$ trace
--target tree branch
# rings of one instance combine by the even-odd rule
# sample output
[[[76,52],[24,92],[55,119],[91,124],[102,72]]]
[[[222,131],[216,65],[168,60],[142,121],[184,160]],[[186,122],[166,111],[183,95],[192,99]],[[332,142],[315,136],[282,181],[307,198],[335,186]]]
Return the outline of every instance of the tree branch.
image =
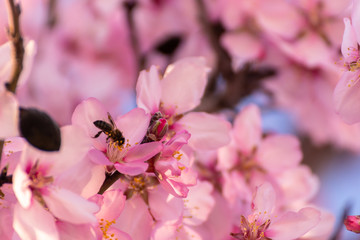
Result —
[[[13,0],[7,0],[8,16],[9,25],[8,30],[8,35],[9,39],[12,43],[12,52],[13,50],[12,56],[13,66],[11,75],[10,80],[6,85],[9,92],[15,93],[17,85],[23,66],[24,51],[23,40],[20,29],[20,22],[19,18],[21,10],[19,4],[15,4]]]
[[[102,194],[113,184],[123,176],[124,175],[117,171],[114,172],[114,173],[110,175],[106,175],[106,178],[103,183],[98,192],[98,194]]]

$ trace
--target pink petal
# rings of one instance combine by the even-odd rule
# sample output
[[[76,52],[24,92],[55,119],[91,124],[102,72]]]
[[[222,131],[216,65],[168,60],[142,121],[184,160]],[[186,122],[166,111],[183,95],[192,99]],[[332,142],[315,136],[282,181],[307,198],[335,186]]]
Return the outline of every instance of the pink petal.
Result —
[[[0,139],[19,135],[18,128],[19,115],[18,104],[17,100],[13,94],[9,92],[6,91],[2,92],[0,90],[0,123],[1,121],[0,128]]]
[[[264,50],[262,45],[259,40],[260,39],[253,36],[244,32],[229,32],[231,33],[226,33],[222,35],[221,40],[222,45],[226,48],[227,51],[231,54],[233,63],[232,66],[235,71],[241,67],[247,62],[256,60],[263,54]]]
[[[189,240],[200,240],[207,239],[209,238],[204,238],[193,228],[191,228],[186,225],[177,226],[177,225],[160,222],[155,226],[155,228],[153,232],[153,238],[151,239],[162,240],[174,239]]]
[[[0,209],[0,235],[2,239],[3,240],[15,240],[11,237],[14,233],[13,226],[12,226],[14,214],[13,209],[13,207],[6,207],[8,208],[2,207],[4,208]]]
[[[75,109],[72,116],[72,124],[82,127],[86,131],[90,137],[94,137],[100,130],[92,123],[97,120],[102,120],[108,122],[107,116],[107,112],[106,110],[100,101],[94,98],[90,98],[85,100],[78,105]],[[93,139],[93,143],[96,148],[100,150],[106,150],[106,140],[105,142],[106,136],[102,133],[99,138]]]
[[[297,166],[300,162],[302,158],[302,153],[300,148],[300,144],[299,140],[295,137],[290,135],[279,135],[275,134],[265,138],[261,143],[258,149],[257,155],[257,159],[260,164],[268,171],[272,173],[280,173],[287,169]]]
[[[30,181],[30,180],[27,173],[22,169],[22,165],[19,164],[16,168],[13,174],[13,187],[14,193],[16,196],[22,208],[29,208],[32,202],[32,193],[29,187]]]
[[[60,238],[60,239],[75,240],[95,240],[96,236],[92,228],[93,228],[92,225],[88,224],[72,224],[67,222],[57,221],[56,226],[59,232]]]
[[[245,107],[237,116],[234,122],[234,137],[238,147],[240,151],[246,154],[251,153],[254,147],[257,147],[260,142],[262,133],[260,112],[259,108],[255,105],[252,104]]]
[[[335,223],[335,216],[330,212],[326,210],[322,209],[317,209],[321,211],[321,219],[319,223],[317,225],[304,235],[304,239],[331,239],[331,235],[332,235]]]
[[[276,196],[275,190],[274,189],[271,184],[266,182],[257,188],[256,194],[253,201],[254,211],[256,214],[260,213],[264,215],[265,211],[268,214],[272,213],[273,210],[275,206]]]
[[[320,219],[320,215],[321,215],[319,210],[313,208],[307,207],[308,208],[303,208],[298,212],[288,212],[286,213],[270,224],[269,230],[264,234],[268,237],[273,238],[279,240],[283,240],[296,239],[302,236],[319,223]]]
[[[162,157],[171,157],[174,153],[175,151],[179,151],[182,147],[183,145],[187,144],[189,139],[191,136],[187,131],[183,130],[178,132],[177,132],[175,136],[174,136],[165,144],[163,149],[162,152]]]
[[[137,161],[144,161],[148,160],[155,155],[160,152],[162,148],[162,144],[159,142],[150,142],[148,143],[140,144],[130,149],[124,159],[124,161],[128,162]]]
[[[82,160],[86,155],[92,146],[92,142],[90,138],[89,138],[84,130],[78,126],[74,125],[68,125],[70,126],[65,126],[61,128],[61,135],[62,141],[60,151],[52,156],[51,157],[53,162],[50,175],[58,175],[62,173],[68,169],[82,161]]]
[[[135,240],[149,240],[149,236],[151,235],[153,225],[153,221],[151,216],[149,213],[149,208],[139,196],[135,196],[125,202],[125,206],[122,213],[113,226],[128,234]]]
[[[132,146],[136,144],[140,144],[146,133],[149,126],[150,118],[151,118],[150,114],[147,114],[143,109],[139,108],[136,108],[118,118],[117,117],[116,124],[118,128],[122,133],[126,140],[125,144],[129,144]]]
[[[95,203],[91,202],[72,192],[66,189],[61,189],[54,187],[56,188],[49,188],[47,194],[44,194],[43,197],[51,213],[56,217],[64,221],[76,224],[93,223],[98,222],[94,214],[100,209]]]
[[[92,149],[88,152],[87,157],[94,163],[100,165],[112,165],[113,163],[108,159],[104,153],[96,149]]]
[[[131,176],[135,176],[144,173],[148,167],[148,163],[146,163],[143,161],[132,161],[134,162],[126,163],[115,163],[114,166],[120,173],[126,174]]]
[[[354,31],[355,31],[357,41],[360,43],[360,5],[359,1],[351,1],[353,2],[351,18]]]
[[[278,35],[284,38],[290,39],[296,36],[300,30],[303,25],[303,20],[298,9],[296,9],[294,5],[287,1],[278,0],[269,1],[261,2],[257,7],[256,11],[255,11],[257,23],[267,32]],[[283,20],[286,19],[286,21]]]
[[[226,146],[221,148],[218,150],[217,169],[222,170],[230,170],[237,162],[239,158],[238,155],[238,151],[237,147],[232,144],[230,144]]]
[[[58,233],[55,224],[55,220],[53,216],[47,211],[35,200],[31,207],[27,209],[22,208],[19,204],[16,204],[14,210],[14,220],[13,225],[14,229],[21,239],[40,239],[55,240],[59,240]]]
[[[9,80],[11,72],[12,65],[11,56],[12,51],[11,48],[11,42],[9,41],[0,46],[0,86],[0,92],[4,91],[5,89],[4,84]]]
[[[232,219],[233,213],[234,215],[233,209],[231,209],[227,201],[216,191],[214,191],[215,206],[214,207],[207,220],[203,225],[206,229],[209,229],[209,231],[213,239],[226,239],[228,238],[233,226],[233,217]]]
[[[106,191],[103,195],[103,199],[101,207],[101,210],[95,215],[99,219],[105,219],[109,221],[111,221],[117,219],[120,215],[124,207],[126,198],[122,191],[120,190],[108,190],[110,191]]]
[[[341,47],[341,51],[346,63],[349,63],[353,61],[356,61],[359,56],[358,49],[358,45],[354,30],[351,24],[350,19],[346,18],[344,18],[345,29],[344,31],[342,43]]]
[[[113,236],[112,239],[121,240],[132,240],[131,236],[128,234],[114,227],[110,226],[107,232],[107,235],[108,237]],[[106,236],[105,239],[107,239]]]
[[[313,198],[318,191],[320,182],[317,176],[311,172],[311,169],[305,165],[301,165],[293,169],[290,169],[281,173],[277,174],[276,177],[278,183],[283,192],[287,202],[294,204],[298,203],[303,204],[307,202]]]
[[[209,114],[201,112],[192,112],[185,115],[178,123],[182,125],[184,129],[185,129],[191,134],[191,138],[189,140],[189,145],[195,149],[204,150],[209,150],[218,148],[224,146],[230,142],[230,131],[231,127],[230,123],[224,120],[219,117]]]
[[[184,203],[182,199],[174,196],[165,191],[161,188],[155,188],[149,192],[149,204],[152,214],[158,222],[159,221],[173,223],[178,222],[182,216],[183,211],[184,207]]]
[[[360,72],[358,71],[353,72],[349,71],[344,72],[334,91],[333,100],[334,98],[334,106],[336,111],[340,116],[345,123],[352,124],[360,121],[360,111],[356,110],[360,109],[360,89],[359,76]]]
[[[137,106],[145,110],[150,113],[155,113],[159,109],[161,93],[160,80],[159,72],[157,67],[151,66],[149,71],[144,70],[140,72],[140,75],[138,79],[136,87],[137,99]]]
[[[197,226],[201,224],[206,221],[215,204],[215,201],[212,195],[213,190],[213,186],[208,182],[203,181],[199,181],[196,186],[191,187],[187,197],[187,201],[185,205],[184,216],[183,223],[188,225]]]
[[[207,75],[208,69],[205,63],[205,59],[201,57],[192,57],[188,58],[185,58],[176,62],[172,65],[168,66],[167,70],[161,83],[162,94],[161,99],[164,105],[165,110],[169,109],[174,111],[177,113],[183,113],[192,109],[199,105],[201,99],[207,82]]]

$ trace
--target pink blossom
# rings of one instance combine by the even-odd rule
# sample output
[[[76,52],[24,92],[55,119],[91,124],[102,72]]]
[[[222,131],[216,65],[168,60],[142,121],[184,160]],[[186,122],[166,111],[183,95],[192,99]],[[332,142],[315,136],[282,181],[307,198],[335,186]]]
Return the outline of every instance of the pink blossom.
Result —
[[[99,212],[95,213],[98,221],[97,233],[98,237],[106,238],[116,238],[120,240],[130,240],[131,238],[129,235],[113,226],[116,222],[122,211],[124,207],[126,198],[121,190],[110,190],[101,195],[96,195],[90,199],[97,203],[101,207]]]
[[[215,204],[215,201],[211,194],[213,190],[212,185],[207,182],[200,182],[195,186],[190,188],[189,194],[187,198],[183,200],[184,202],[182,215],[182,219],[176,222],[172,221],[158,221],[153,231],[152,238],[150,239],[177,239],[175,238],[184,239],[207,239],[203,236],[208,236],[205,229],[203,229],[199,226],[206,221],[213,208]]]
[[[258,239],[273,239],[286,240],[299,238],[311,229],[317,225],[320,220],[320,211],[313,208],[303,208],[296,212],[288,211],[283,213],[276,210],[276,198],[275,191],[269,183],[265,183],[257,188],[257,191],[252,203],[252,213],[247,218],[243,216],[241,217],[240,232],[231,234],[236,238],[241,239],[253,240]]]
[[[119,145],[112,141],[104,140],[107,136],[103,134],[97,138],[93,137],[101,130],[95,126],[93,122],[97,120],[100,120],[108,122],[106,111],[100,102],[94,98],[91,98],[81,103],[75,110],[72,119],[73,124],[80,126],[87,131],[89,137],[93,138],[93,143],[94,147],[100,151],[106,153],[103,156],[95,151],[90,152],[90,157],[100,164],[109,166],[111,171],[113,170],[111,166],[115,167],[119,172],[133,176],[143,173],[148,168],[148,164],[145,161],[149,159],[160,151],[162,147],[160,142],[141,143],[149,127],[150,115],[145,113],[144,109],[136,108],[115,120],[116,127],[119,129],[126,140],[124,144]]]
[[[180,197],[186,197],[189,190],[188,189],[189,186],[195,186],[197,179],[197,175],[195,171],[190,167],[188,158],[186,154],[180,150],[187,142],[190,137],[189,133],[185,131],[179,131],[174,137],[164,144],[164,147],[159,158],[155,160],[154,166],[155,168],[155,174],[163,188],[167,191],[175,196]]]
[[[21,159],[13,174],[13,188],[18,201],[15,207],[14,214],[14,229],[21,238],[28,239],[34,239],[44,237],[48,239],[58,239],[58,231],[56,230],[55,219],[74,224],[90,224],[96,222],[94,214],[98,209],[97,205],[88,201],[76,193],[68,189],[61,187],[61,175],[73,167],[83,159],[91,144],[85,144],[83,148],[76,148],[80,145],[85,143],[81,142],[70,145],[72,137],[62,130],[63,143],[59,153],[42,153],[28,146],[23,152]],[[79,177],[78,182],[87,177],[74,172]],[[82,167],[89,167],[85,162]],[[81,166],[77,169],[81,173]]]
[[[159,111],[162,113],[163,117],[167,119],[171,130],[176,131],[181,129],[185,129],[193,136],[189,142],[189,146],[199,149],[208,149],[220,147],[228,143],[229,139],[228,133],[229,129],[229,123],[219,118],[209,114],[203,113],[189,113],[184,115],[184,113],[193,109],[199,104],[205,89],[208,69],[205,64],[205,59],[198,57],[193,57],[180,60],[168,66],[162,79],[155,66],[152,66],[149,71],[141,71],[136,87],[137,95],[137,102],[138,106],[153,114]]]
[[[219,150],[219,169],[229,169],[236,166],[236,164],[240,164],[238,167],[246,172],[248,170],[255,169],[264,170],[270,174],[276,174],[288,169],[295,167],[301,161],[302,155],[299,142],[294,136],[276,134],[270,135],[262,139],[261,120],[259,109],[254,105],[249,105],[243,109],[241,113],[236,118],[234,122],[233,141],[230,145]]]

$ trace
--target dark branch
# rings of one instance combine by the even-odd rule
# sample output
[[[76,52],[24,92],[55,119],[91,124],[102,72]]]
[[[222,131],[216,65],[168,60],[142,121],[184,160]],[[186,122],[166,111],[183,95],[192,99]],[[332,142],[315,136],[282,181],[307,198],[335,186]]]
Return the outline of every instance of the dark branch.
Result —
[[[12,56],[13,66],[11,75],[10,80],[6,85],[7,88],[10,92],[15,93],[17,85],[23,66],[24,51],[23,40],[20,29],[20,22],[19,18],[21,10],[19,4],[15,4],[13,0],[7,0],[8,13],[9,19],[8,35],[9,39],[12,43],[12,47],[13,51]]]
[[[114,173],[110,175],[106,175],[106,178],[103,183],[98,192],[98,194],[102,194],[113,184],[123,176],[124,175],[117,171],[114,172]]]

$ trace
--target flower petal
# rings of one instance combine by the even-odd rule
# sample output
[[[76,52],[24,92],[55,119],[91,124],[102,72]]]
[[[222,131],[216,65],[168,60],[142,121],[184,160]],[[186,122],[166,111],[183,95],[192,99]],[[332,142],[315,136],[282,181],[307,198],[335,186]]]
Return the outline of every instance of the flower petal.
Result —
[[[137,105],[141,108],[152,114],[158,111],[160,103],[161,92],[160,79],[158,68],[154,66],[151,66],[149,71],[144,70],[140,72],[136,87],[137,101]]]
[[[272,222],[266,235],[268,237],[279,240],[283,240],[296,239],[302,236],[319,223],[320,219],[320,215],[321,215],[319,210],[313,208],[307,207],[308,208],[303,208],[298,212],[287,212],[282,216],[278,218],[275,222]]]
[[[116,124],[118,128],[122,133],[124,137],[126,140],[125,144],[129,144],[132,146],[136,144],[140,144],[146,133],[149,126],[150,118],[151,118],[150,114],[147,114],[143,109],[139,108],[136,108],[122,116],[116,119]]]
[[[120,190],[107,190],[103,195],[103,199],[101,207],[101,210],[95,216],[99,219],[105,219],[111,222],[113,220],[117,219],[120,215],[124,207],[126,198],[122,191]]]
[[[195,149],[204,150],[209,150],[218,148],[224,146],[230,142],[230,131],[231,127],[230,123],[224,120],[219,117],[209,114],[201,112],[192,112],[187,114],[181,119],[177,122],[192,135],[189,140],[189,145]]]
[[[242,152],[246,154],[251,153],[254,147],[257,147],[260,142],[262,133],[260,112],[259,108],[255,105],[252,104],[245,107],[237,116],[234,122],[234,137],[238,147]]]
[[[281,135],[275,134],[267,137],[262,141],[258,149],[257,155],[257,159],[266,170],[272,173],[280,173],[287,169],[297,166],[300,162],[302,158],[302,153],[300,148],[300,144],[299,140],[295,137],[290,135]]]
[[[168,67],[161,83],[162,94],[161,99],[164,105],[164,109],[167,110],[178,113],[183,113],[194,108],[199,104],[204,92],[207,81],[207,76],[208,68],[205,63],[205,59],[201,57],[189,57],[178,61]]]
[[[94,98],[90,98],[85,100],[78,105],[75,109],[72,116],[72,124],[77,125],[83,128],[87,132],[89,136],[94,137],[100,130],[95,126],[93,122],[97,120],[102,120],[108,122],[107,116],[107,112],[105,108],[100,101]],[[101,134],[98,138],[94,139],[93,143],[96,148],[103,151],[106,147],[105,134]]]
[[[72,192],[66,189],[52,188],[48,188],[47,194],[44,194],[43,197],[51,213],[55,216],[61,220],[76,224],[91,223],[97,222],[96,218],[94,213],[98,211],[99,207],[95,203],[91,202]]]
[[[53,216],[47,211],[36,201],[34,201],[30,208],[26,209],[22,208],[19,204],[16,204],[14,208],[14,220],[13,225],[14,229],[21,239],[37,239],[58,240],[59,238],[57,230],[55,224],[55,220]]]
[[[353,61],[356,61],[359,56],[358,49],[358,45],[355,34],[354,30],[351,24],[350,19],[346,18],[344,18],[344,22],[345,26],[342,43],[341,47],[341,51],[343,56],[346,63],[349,63]]]
[[[360,121],[360,111],[356,111],[360,108],[360,87],[359,76],[360,72],[358,71],[354,72],[348,71],[343,74],[334,91],[333,99],[334,99],[335,110],[346,123],[351,124],[355,123]]]
[[[0,139],[11,137],[19,135],[18,129],[19,113],[18,107],[18,102],[14,95],[10,92],[4,91],[5,92],[0,92],[0,120],[1,124],[0,125]]]

